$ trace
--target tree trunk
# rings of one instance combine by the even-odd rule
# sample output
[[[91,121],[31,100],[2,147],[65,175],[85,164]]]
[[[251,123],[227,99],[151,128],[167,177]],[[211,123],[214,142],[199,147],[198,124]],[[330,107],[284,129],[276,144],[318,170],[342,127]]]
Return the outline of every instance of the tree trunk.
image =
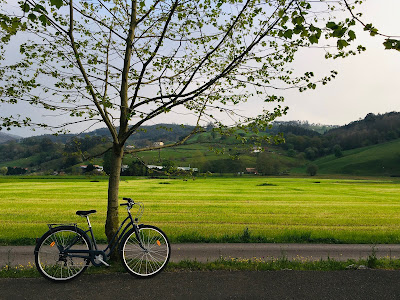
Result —
[[[117,231],[119,226],[118,209],[119,208],[118,201],[119,184],[120,178],[121,167],[123,155],[123,147],[118,144],[114,143],[112,151],[111,170],[109,178],[108,195],[108,202],[107,217],[105,227],[105,233],[107,237],[108,242],[110,242],[112,238]]]

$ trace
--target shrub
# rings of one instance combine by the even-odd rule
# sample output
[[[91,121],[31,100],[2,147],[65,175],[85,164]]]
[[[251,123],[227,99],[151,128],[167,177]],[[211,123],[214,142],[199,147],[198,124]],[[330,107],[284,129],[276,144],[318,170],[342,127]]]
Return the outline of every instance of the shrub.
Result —
[[[314,164],[309,164],[307,167],[307,172],[310,176],[314,176],[316,175],[318,170],[318,166]]]

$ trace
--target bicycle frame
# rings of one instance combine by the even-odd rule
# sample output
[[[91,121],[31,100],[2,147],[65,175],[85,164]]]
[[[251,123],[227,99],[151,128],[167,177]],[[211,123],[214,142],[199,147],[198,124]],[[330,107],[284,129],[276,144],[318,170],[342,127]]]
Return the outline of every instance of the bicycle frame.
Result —
[[[117,231],[113,237],[110,242],[104,250],[99,250],[97,244],[92,228],[90,221],[88,216],[86,216],[87,221],[89,230],[82,230],[89,238],[91,245],[94,250],[70,250],[70,248],[78,241],[78,237],[76,240],[72,240],[69,246],[64,249],[59,249],[61,254],[70,255],[68,256],[74,257],[90,259],[90,260],[94,266],[100,266],[104,264],[104,260],[108,257],[109,258],[121,240],[124,235],[132,225],[135,231],[135,234],[141,248],[145,250],[140,239],[139,232],[139,225],[137,224],[138,218],[133,219],[129,209],[128,210],[128,215],[119,227]],[[100,255],[104,258],[100,259],[100,263],[96,262],[96,256]],[[125,226],[121,232],[122,228],[126,222],[128,222]]]

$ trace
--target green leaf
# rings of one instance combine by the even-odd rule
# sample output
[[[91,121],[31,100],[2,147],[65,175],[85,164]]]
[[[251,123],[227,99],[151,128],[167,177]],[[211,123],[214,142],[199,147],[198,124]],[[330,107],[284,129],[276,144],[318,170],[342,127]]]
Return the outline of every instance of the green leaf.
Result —
[[[390,39],[386,39],[384,43],[382,44],[386,47],[384,48],[389,50],[392,49],[399,51],[400,51],[400,40]]]
[[[41,15],[39,18],[39,19],[41,22],[43,26],[45,26],[49,24],[49,22],[46,17],[45,15]]]
[[[285,31],[283,35],[285,38],[290,39],[292,38],[293,32],[291,29],[289,29]]]
[[[356,35],[354,31],[352,30],[351,29],[348,33],[349,37],[349,41],[355,40],[356,39]]]
[[[334,30],[338,29],[340,27],[334,22],[331,21],[327,23],[326,26],[328,28]]]
[[[337,46],[339,50],[343,49],[343,48],[348,46],[350,44],[345,40],[339,39],[337,42]]]
[[[31,14],[28,15],[28,19],[32,21],[33,22],[37,19],[36,15],[31,13]]]
[[[25,11],[25,13],[30,11],[30,8],[29,3],[28,5],[25,1],[24,3],[20,5],[20,6],[23,11],[24,13]]]
[[[318,37],[315,35],[310,35],[309,38],[309,42],[310,40],[311,44],[317,44],[318,42]]]
[[[63,0],[50,0],[50,4],[53,6],[56,6],[57,9],[61,8],[62,5],[63,7]]]

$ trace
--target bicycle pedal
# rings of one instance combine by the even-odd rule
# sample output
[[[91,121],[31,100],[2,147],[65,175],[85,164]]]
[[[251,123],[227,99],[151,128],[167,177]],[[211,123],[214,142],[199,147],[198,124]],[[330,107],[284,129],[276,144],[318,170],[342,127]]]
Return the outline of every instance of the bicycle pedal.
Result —
[[[101,256],[102,255],[99,255],[95,257],[96,263],[99,262],[103,264],[108,267],[110,267],[110,265],[103,260]]]
[[[103,264],[108,267],[110,267],[110,265],[100,258],[99,261]]]

